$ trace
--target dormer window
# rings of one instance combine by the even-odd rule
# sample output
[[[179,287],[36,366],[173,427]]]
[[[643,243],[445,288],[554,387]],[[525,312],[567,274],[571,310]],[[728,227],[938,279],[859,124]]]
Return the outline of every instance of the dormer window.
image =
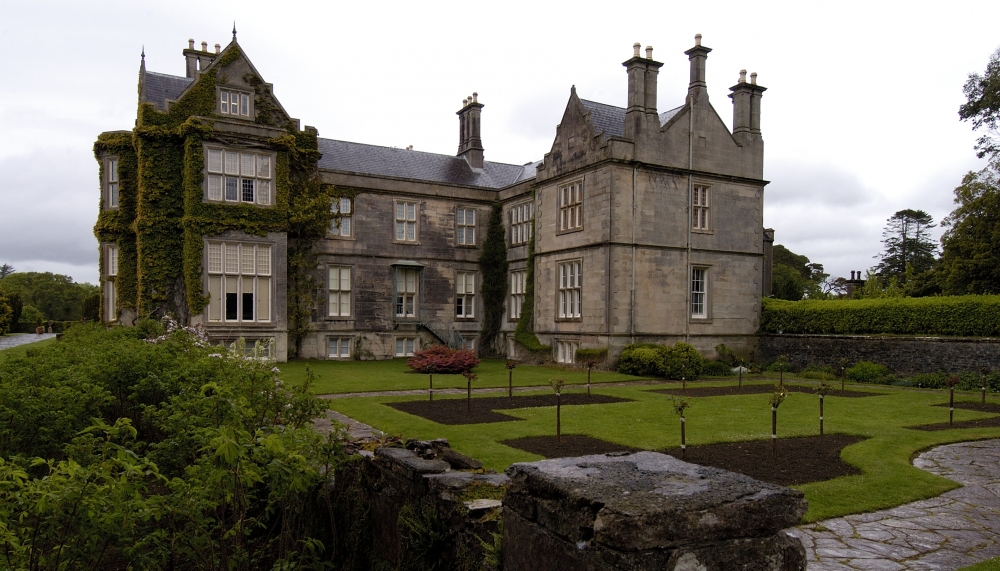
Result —
[[[205,198],[210,202],[251,203],[264,206],[274,204],[272,187],[274,156],[269,153],[252,152],[208,147],[206,151],[205,170]]]
[[[241,92],[229,90],[220,90],[220,114],[229,116],[249,118],[251,115],[251,104],[252,100],[249,94]]]

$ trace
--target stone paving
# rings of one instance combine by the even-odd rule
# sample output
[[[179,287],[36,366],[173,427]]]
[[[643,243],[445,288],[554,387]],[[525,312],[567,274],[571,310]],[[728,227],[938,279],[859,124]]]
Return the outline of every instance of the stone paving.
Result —
[[[40,335],[32,333],[28,334],[12,334],[0,336],[0,350],[6,349],[18,346],[56,337],[56,334],[42,334]]]
[[[898,570],[954,570],[1000,555],[1000,439],[940,446],[918,456],[914,461],[915,466],[964,485],[937,497],[908,504],[887,510],[826,520],[785,530],[790,534],[801,539],[806,549],[809,571]]]

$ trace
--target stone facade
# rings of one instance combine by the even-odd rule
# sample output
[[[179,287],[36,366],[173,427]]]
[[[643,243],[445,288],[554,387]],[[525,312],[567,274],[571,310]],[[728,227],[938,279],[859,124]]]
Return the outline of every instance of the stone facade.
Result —
[[[451,156],[319,138],[316,177],[334,199],[329,232],[312,247],[317,259],[309,333],[301,342],[298,355],[308,358],[380,359],[406,355],[434,342],[477,349],[483,307],[478,260],[493,205],[502,207],[510,271],[503,329],[507,354],[517,354],[513,339],[519,304],[525,296],[534,296],[533,328],[541,342],[553,346],[552,358],[572,363],[577,348],[608,347],[612,361],[627,343],[688,341],[709,356],[720,341],[738,350],[751,348],[758,325],[761,299],[769,284],[768,246],[774,237],[763,229],[763,144],[760,128],[760,99],[764,88],[742,75],[732,90],[734,127],[731,133],[709,102],[705,82],[706,48],[698,38],[687,54],[692,74],[682,104],[662,113],[657,110],[657,63],[650,48],[625,62],[629,106],[621,108],[581,99],[573,88],[551,149],[542,160],[514,166],[485,160],[480,128],[482,105],[475,93],[461,103],[458,155]],[[211,169],[213,144],[227,152],[256,153],[272,153],[275,168],[290,156],[273,142],[301,133],[297,120],[289,118],[245,55],[229,58],[236,37],[226,49],[186,48],[187,78],[140,71],[140,118],[148,108],[165,115],[192,108],[190,100],[204,81],[215,80],[216,108],[190,117],[208,130],[203,167],[188,155],[174,166],[187,177],[204,177],[202,202],[229,206],[229,163],[216,176]],[[138,247],[139,288],[179,292],[156,309],[205,326],[213,340],[273,339],[275,356],[282,360],[289,351],[288,232],[280,228],[265,234],[273,249],[270,279],[228,278],[226,271],[213,271],[209,244],[229,244],[254,244],[262,238],[237,226],[206,236],[201,278],[210,307],[192,313],[183,295],[196,274],[162,276],[141,270],[146,258]],[[136,303],[115,296],[115,277],[102,257],[106,320],[134,321]],[[535,243],[534,289],[523,294],[514,290],[527,267],[529,235]],[[105,245],[135,248],[128,233],[98,233]],[[153,147],[136,147],[137,162],[167,160]],[[188,213],[177,212],[177,233],[199,204],[188,202]],[[243,174],[238,184],[258,184],[257,201],[271,182],[263,178],[247,183]],[[145,192],[122,181],[122,197]],[[102,174],[103,196],[110,197],[112,183],[107,173]],[[97,159],[106,165],[118,155],[100,150]],[[271,201],[283,199],[275,178]],[[248,208],[235,194],[230,208]],[[102,211],[117,208],[102,198]]]

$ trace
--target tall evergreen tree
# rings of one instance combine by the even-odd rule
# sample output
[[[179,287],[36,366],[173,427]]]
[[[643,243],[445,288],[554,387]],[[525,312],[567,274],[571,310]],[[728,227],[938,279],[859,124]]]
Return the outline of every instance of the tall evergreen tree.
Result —
[[[883,234],[884,252],[875,256],[881,261],[876,267],[876,273],[886,282],[895,277],[900,284],[905,283],[908,276],[919,274],[931,269],[934,264],[937,247],[928,230],[935,227],[932,216],[922,210],[905,209],[897,212],[888,219]]]
[[[492,209],[486,236],[478,263],[480,271],[481,281],[480,289],[483,301],[483,316],[479,344],[480,354],[484,356],[497,356],[505,353],[501,341],[500,332],[503,320],[507,290],[507,272],[508,268],[506,242],[506,233],[503,221],[502,206],[497,202]]]

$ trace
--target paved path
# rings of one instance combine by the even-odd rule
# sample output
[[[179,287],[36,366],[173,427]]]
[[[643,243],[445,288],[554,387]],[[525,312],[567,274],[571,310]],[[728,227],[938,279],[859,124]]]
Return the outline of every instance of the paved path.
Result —
[[[800,538],[806,547],[809,571],[900,570],[954,570],[1000,555],[1000,439],[940,446],[918,456],[914,461],[915,466],[963,484],[962,488],[955,489],[940,496],[873,513],[854,515],[822,521],[787,530],[790,534]]]
[[[358,398],[388,396],[428,395],[428,388],[420,389],[343,393],[317,395],[321,398],[327,399]],[[604,387],[639,386],[650,385],[656,385],[668,383],[674,383],[678,381],[650,380],[592,383],[590,387],[594,390]],[[472,388],[472,394],[507,393],[508,387],[491,387],[487,388]],[[444,388],[440,389],[434,388],[434,395],[440,395],[459,394],[464,395],[468,392],[466,388]],[[537,386],[530,386],[514,387],[512,392],[523,392],[545,390],[552,390],[551,385],[541,385]],[[586,384],[565,385],[564,390],[575,389],[581,391],[586,390]]]
[[[21,345],[35,342],[56,337],[56,334],[44,334],[40,335],[32,333],[30,334],[11,334],[3,336],[0,336],[0,350],[11,348]]]

